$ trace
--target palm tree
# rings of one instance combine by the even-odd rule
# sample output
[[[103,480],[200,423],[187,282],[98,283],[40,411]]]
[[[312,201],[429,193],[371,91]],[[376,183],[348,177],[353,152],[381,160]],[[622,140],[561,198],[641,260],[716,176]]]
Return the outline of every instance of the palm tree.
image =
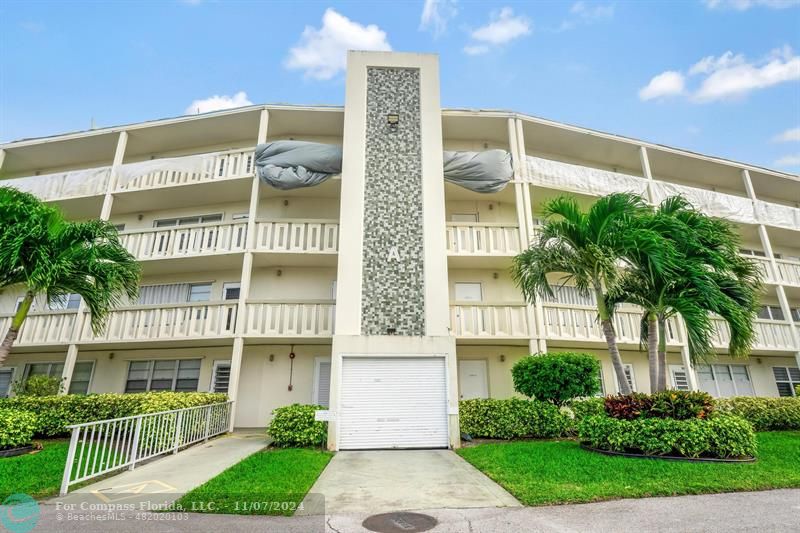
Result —
[[[25,287],[25,294],[0,345],[0,365],[6,359],[35,298],[41,295],[51,302],[60,300],[70,294],[79,294],[90,311],[92,328],[96,332],[102,331],[107,313],[126,296],[131,299],[137,296],[141,268],[134,258],[120,243],[116,229],[108,221],[94,220],[83,222],[67,222],[59,210],[43,204],[33,195],[5,187],[0,187],[0,289],[19,285]]]
[[[712,354],[713,315],[721,316],[727,323],[731,332],[729,351],[732,357],[747,356],[756,336],[753,321],[756,317],[761,286],[760,272],[756,265],[739,254],[739,236],[732,224],[700,213],[683,197],[676,196],[665,199],[652,215],[647,216],[644,223],[670,240],[676,254],[674,267],[667,271],[660,271],[649,254],[635,251],[629,255],[630,268],[625,271],[608,295],[607,306],[612,310],[622,302],[637,304],[644,310],[642,321],[642,341],[647,343],[650,366],[651,391],[665,390],[667,386],[666,352],[667,320],[679,314],[685,323],[690,357],[693,363],[705,360]]]
[[[512,276],[528,301],[535,303],[537,295],[554,295],[548,274],[558,273],[562,275],[561,284],[572,281],[578,290],[586,294],[594,294],[597,304],[598,314],[620,390],[624,394],[631,393],[617,345],[611,310],[606,304],[606,290],[615,286],[630,255],[640,253],[650,256],[656,272],[662,272],[669,268],[671,244],[654,230],[640,223],[642,219],[652,211],[638,195],[627,193],[616,193],[598,199],[586,212],[582,211],[575,198],[564,196],[553,199],[545,204],[543,210],[546,221],[540,233],[539,242],[515,257],[513,261]]]

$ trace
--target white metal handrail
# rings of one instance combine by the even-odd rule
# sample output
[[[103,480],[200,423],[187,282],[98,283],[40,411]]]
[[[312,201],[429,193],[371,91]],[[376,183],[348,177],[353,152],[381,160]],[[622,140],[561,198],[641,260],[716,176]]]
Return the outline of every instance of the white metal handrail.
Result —
[[[182,448],[229,431],[233,400],[219,403],[71,425],[71,437],[60,490],[60,496],[67,494],[70,486],[123,468],[134,470],[137,463],[168,453],[177,453]]]
[[[520,236],[518,226],[509,224],[456,222],[448,222],[446,227],[448,252],[461,255],[488,255],[493,254],[512,255],[520,252]]]
[[[775,261],[777,268],[778,281],[784,283],[794,285],[800,285],[800,262],[781,259],[776,259]]]
[[[299,220],[285,219],[283,220],[257,220],[256,225],[256,249],[260,251],[281,252],[303,252],[334,253],[338,251],[338,237],[339,225],[337,220]]]
[[[523,304],[496,304],[476,302],[451,304],[451,328],[454,335],[458,337],[530,337],[530,327],[528,321],[527,306]]]
[[[147,259],[181,257],[191,255],[203,255],[211,253],[228,253],[245,251],[247,222],[225,222],[148,229],[120,234],[120,242],[139,260]]]

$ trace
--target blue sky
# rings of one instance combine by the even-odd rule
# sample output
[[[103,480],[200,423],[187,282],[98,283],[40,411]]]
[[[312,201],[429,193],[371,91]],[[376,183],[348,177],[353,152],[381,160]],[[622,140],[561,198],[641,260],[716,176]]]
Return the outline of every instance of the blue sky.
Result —
[[[109,126],[246,103],[342,104],[344,99],[343,56],[347,47],[440,53],[443,105],[447,107],[501,108],[793,172],[800,171],[800,9],[799,0],[741,0],[512,2],[432,0],[381,2],[226,2],[209,0],[148,2],[58,2],[5,0],[0,6],[0,141],[87,129],[90,125]]]

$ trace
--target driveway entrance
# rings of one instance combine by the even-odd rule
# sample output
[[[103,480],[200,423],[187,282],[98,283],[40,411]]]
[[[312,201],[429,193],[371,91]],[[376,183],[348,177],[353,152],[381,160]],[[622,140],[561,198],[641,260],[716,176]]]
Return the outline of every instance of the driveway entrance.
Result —
[[[363,513],[374,514],[391,511],[439,508],[507,507],[520,505],[513,496],[450,450],[379,450],[375,451],[341,451],[336,454],[309,492],[304,509],[299,514]],[[324,495],[325,509],[321,509],[318,503],[321,499],[316,494]]]

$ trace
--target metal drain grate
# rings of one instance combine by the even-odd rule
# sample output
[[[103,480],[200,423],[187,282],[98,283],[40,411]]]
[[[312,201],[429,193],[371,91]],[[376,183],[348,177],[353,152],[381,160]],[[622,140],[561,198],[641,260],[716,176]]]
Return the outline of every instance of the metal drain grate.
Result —
[[[362,527],[371,531],[379,533],[414,533],[426,531],[436,526],[438,522],[436,518],[425,514],[405,512],[394,512],[375,515],[369,517],[362,522]]]

